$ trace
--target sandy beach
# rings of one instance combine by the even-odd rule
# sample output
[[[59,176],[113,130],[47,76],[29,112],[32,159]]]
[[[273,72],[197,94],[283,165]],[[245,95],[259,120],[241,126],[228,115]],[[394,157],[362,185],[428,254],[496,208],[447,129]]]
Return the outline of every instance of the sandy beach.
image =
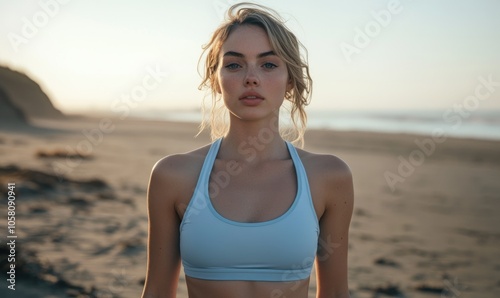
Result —
[[[73,117],[67,120],[40,120],[32,122],[39,127],[3,127],[0,131],[0,184],[2,196],[6,197],[8,183],[16,183],[16,292],[7,289],[6,278],[2,279],[0,297],[140,297],[145,276],[147,232],[146,192],[150,171],[156,161],[166,155],[193,150],[210,142],[206,133],[196,137],[197,124],[125,119]],[[353,173],[355,186],[355,208],[350,231],[349,278],[352,297],[500,297],[500,183],[500,142],[407,135],[311,130],[306,133],[306,150],[337,155],[349,164]],[[183,275],[181,275],[177,297],[187,297]],[[2,246],[2,270],[6,273],[8,249]],[[311,278],[310,297],[315,297],[315,278]],[[6,216],[6,200],[2,200],[2,214]],[[3,232],[8,229],[5,217],[1,224]]]

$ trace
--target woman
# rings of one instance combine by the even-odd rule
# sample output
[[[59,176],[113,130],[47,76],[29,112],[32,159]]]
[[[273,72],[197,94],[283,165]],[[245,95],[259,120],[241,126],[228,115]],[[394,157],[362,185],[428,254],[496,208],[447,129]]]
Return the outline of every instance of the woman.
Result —
[[[228,20],[219,27],[206,47],[206,70],[202,85],[211,89],[213,97],[212,116],[209,125],[214,143],[188,153],[168,156],[160,160],[153,168],[148,191],[149,228],[148,267],[143,297],[175,297],[181,262],[184,267],[189,297],[236,297],[240,298],[269,297],[307,297],[311,270],[315,261],[317,281],[317,297],[349,297],[347,275],[348,232],[353,206],[353,190],[352,177],[348,166],[336,156],[314,154],[294,147],[284,137],[290,138],[290,132],[280,132],[280,111],[286,103],[292,105],[290,116],[295,127],[294,141],[301,142],[305,120],[304,106],[308,103],[312,82],[306,63],[299,53],[301,45],[272,10],[253,4],[236,4],[228,10]],[[217,121],[220,104],[229,112],[229,123],[224,127]]]

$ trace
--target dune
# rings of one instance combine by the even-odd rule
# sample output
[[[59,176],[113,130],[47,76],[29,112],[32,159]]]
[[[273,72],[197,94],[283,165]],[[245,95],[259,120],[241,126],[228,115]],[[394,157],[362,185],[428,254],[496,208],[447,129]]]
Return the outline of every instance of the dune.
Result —
[[[27,75],[11,69],[7,67],[0,66],[0,128],[7,129],[19,129],[23,127],[33,126],[33,120],[40,119],[56,119],[60,120],[65,118],[65,115],[54,106],[49,98],[38,84]]]
[[[27,120],[23,111],[12,103],[9,99],[6,92],[0,87],[0,124],[5,125],[9,124],[12,125],[23,125],[27,123]]]

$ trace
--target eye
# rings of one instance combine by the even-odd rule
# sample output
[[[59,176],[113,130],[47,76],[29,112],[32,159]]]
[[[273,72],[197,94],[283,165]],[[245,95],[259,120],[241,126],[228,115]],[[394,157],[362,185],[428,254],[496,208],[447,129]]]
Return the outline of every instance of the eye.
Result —
[[[236,63],[229,63],[231,64],[227,64],[225,67],[226,69],[231,70],[235,70],[239,68],[241,68],[239,67],[241,66]]]
[[[264,63],[263,66],[264,68],[269,69],[273,69],[277,67],[278,66],[272,63],[268,62],[266,63]]]

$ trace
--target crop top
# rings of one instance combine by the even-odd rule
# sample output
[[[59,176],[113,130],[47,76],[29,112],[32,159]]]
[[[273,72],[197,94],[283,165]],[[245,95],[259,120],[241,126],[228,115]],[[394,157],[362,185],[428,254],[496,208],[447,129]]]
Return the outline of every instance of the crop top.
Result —
[[[292,204],[285,213],[271,220],[260,222],[238,222],[223,217],[213,206],[209,196],[209,179],[222,139],[217,139],[211,146],[205,159],[193,194],[180,225],[180,252],[185,274],[190,277],[208,280],[280,281],[291,281],[304,279],[310,276],[317,249],[319,233],[319,226],[312,200],[305,170],[296,150],[291,143],[285,142],[293,161],[297,179],[297,191],[296,196]]]

